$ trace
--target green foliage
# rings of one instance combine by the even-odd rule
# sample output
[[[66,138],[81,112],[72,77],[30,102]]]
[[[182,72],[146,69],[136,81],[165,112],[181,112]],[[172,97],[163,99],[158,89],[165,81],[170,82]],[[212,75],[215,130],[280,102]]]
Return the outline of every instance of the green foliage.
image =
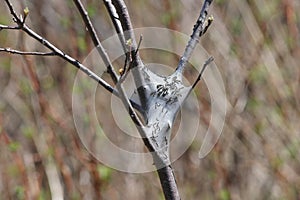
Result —
[[[215,3],[221,6],[227,2],[226,0],[215,0]]]
[[[47,155],[51,157],[53,157],[55,153],[55,148],[50,146],[49,147],[47,150]]]
[[[38,200],[46,200],[51,199],[50,196],[50,195],[47,191],[43,189],[43,191],[42,189],[39,195]]]
[[[284,164],[284,160],[282,159],[278,156],[275,157],[275,158],[271,160],[271,163],[270,163],[272,167],[276,170]]]
[[[26,138],[31,139],[33,137],[34,133],[34,129],[30,126],[25,126],[21,128],[23,130],[21,130],[23,134]]]
[[[16,152],[21,146],[19,142],[15,141],[11,142],[10,141],[8,148],[9,146],[9,150],[13,152]]]
[[[31,86],[30,81],[25,77],[20,78],[20,83],[19,85],[22,92],[23,93],[26,95],[30,95],[33,91],[33,90]]]
[[[243,23],[242,18],[241,16],[237,16],[233,18],[231,22],[231,32],[234,36],[238,36],[242,33],[243,27]]]
[[[61,24],[63,28],[67,29],[67,28],[71,27],[71,22],[69,18],[67,17],[61,17],[60,20],[60,24]]]
[[[101,178],[101,180],[108,182],[110,181],[112,173],[112,169],[108,167],[102,165],[98,165],[97,168],[97,170]]]
[[[53,87],[54,87],[54,81],[52,76],[49,76],[45,77],[43,80],[42,78],[41,84],[44,89],[49,89]]]
[[[255,124],[254,129],[257,134],[261,135],[265,130],[268,126],[267,121],[266,119],[263,119],[259,121]],[[254,104],[253,107],[255,107]],[[259,108],[258,106],[257,108]]]
[[[1,14],[0,15],[0,24],[10,24],[11,22],[9,17],[5,15]],[[1,34],[2,36],[2,33]]]
[[[21,200],[25,199],[25,188],[22,186],[16,186],[15,189],[15,196],[17,200]]]
[[[99,8],[96,8],[98,7],[92,4],[91,4],[87,6],[87,11],[90,18],[95,17],[97,14]]]
[[[76,192],[77,193],[73,193],[71,196],[71,200],[81,200],[80,194]]]
[[[249,98],[246,105],[246,109],[250,111],[254,111],[259,109],[261,105],[261,103],[255,98]]]
[[[0,61],[1,61],[1,68],[0,70],[3,70],[5,73],[9,73],[11,69],[11,59],[7,57],[2,57]],[[0,42],[2,43],[1,39],[2,37],[0,37]],[[3,37],[6,39],[3,40],[7,40],[7,38]],[[1,33],[0,35],[1,36]]]
[[[263,65],[258,65],[251,69],[251,70],[249,74],[249,80],[256,84],[265,84],[268,77],[268,73],[266,67]]]
[[[81,52],[85,52],[87,49],[87,45],[84,37],[80,36],[77,38],[77,43],[78,47]]]
[[[272,0],[274,1],[269,1],[269,3],[267,4],[263,4],[257,9],[260,10],[256,13],[258,16],[258,20],[262,21],[260,22],[265,22],[271,20],[269,19],[277,15],[277,16],[282,13],[278,12],[278,7],[282,6],[280,5],[281,1],[279,0]]]
[[[227,189],[223,189],[219,191],[219,199],[222,200],[230,200],[231,199],[230,194],[230,193]]]
[[[297,157],[299,152],[300,146],[300,142],[296,140],[295,141],[291,141],[291,142],[292,143],[288,144],[287,149],[289,153],[290,158],[294,159],[294,160],[299,158]]]
[[[8,175],[12,178],[18,178],[20,175],[20,170],[18,166],[14,163],[10,163],[12,164],[9,164],[7,169]]]
[[[172,17],[171,13],[163,13],[161,17],[161,20],[164,25],[169,25],[172,19]]]

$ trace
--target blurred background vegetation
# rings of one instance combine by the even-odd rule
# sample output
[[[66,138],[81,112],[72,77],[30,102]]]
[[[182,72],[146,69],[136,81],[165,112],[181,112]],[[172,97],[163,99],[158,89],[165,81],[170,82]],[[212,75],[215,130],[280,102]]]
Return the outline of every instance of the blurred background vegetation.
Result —
[[[210,11],[214,17],[214,23],[199,43],[213,56],[224,81],[229,105],[223,134],[214,149],[206,158],[198,160],[199,143],[193,144],[183,156],[173,164],[182,199],[259,200],[295,200],[300,199],[300,35],[300,2],[296,0],[257,0],[247,1],[235,0],[229,1],[215,0]],[[78,138],[72,117],[72,91],[77,70],[59,58],[22,56],[0,53],[0,199],[58,199],[62,193],[65,199],[163,199],[158,177],[155,173],[137,174],[128,174],[111,169],[96,161],[84,148]],[[75,7],[71,0],[61,1],[36,0],[11,1],[19,12],[27,6],[30,11],[27,22],[30,27],[71,55],[79,60],[83,60],[93,47]],[[200,0],[179,1],[157,0],[146,1],[128,0],[127,3],[134,27],[165,27],[190,35],[202,4]],[[85,0],[84,2],[102,40],[115,33],[102,1],[94,0]],[[1,30],[0,35],[0,46],[26,50],[45,50],[41,45],[26,36],[22,32]],[[209,125],[210,113],[210,98],[205,84],[200,83],[195,90],[198,95],[201,115],[200,130],[205,131]],[[0,24],[12,24],[12,19],[3,0],[0,7]],[[98,116],[111,112],[110,107],[99,105]],[[119,131],[109,118],[105,123],[113,133]],[[176,67],[177,57],[173,57],[166,64]],[[187,79],[193,80],[192,69],[186,72]],[[99,95],[106,96],[110,95],[102,89]]]

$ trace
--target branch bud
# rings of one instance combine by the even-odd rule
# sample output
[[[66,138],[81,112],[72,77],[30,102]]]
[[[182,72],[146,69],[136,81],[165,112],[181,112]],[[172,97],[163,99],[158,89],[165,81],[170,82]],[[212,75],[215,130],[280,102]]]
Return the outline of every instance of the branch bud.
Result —
[[[126,45],[130,47],[132,46],[132,39],[131,38],[126,41]]]
[[[29,13],[29,10],[27,6],[26,9],[25,7],[23,11],[24,17],[23,22],[24,24],[25,20]]]

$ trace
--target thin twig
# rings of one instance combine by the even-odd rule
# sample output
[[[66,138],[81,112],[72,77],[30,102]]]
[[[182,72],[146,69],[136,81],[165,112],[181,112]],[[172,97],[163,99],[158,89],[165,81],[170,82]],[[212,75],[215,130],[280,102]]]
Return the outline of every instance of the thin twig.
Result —
[[[207,24],[205,24],[208,11],[209,7],[213,0],[205,0],[201,10],[199,18],[198,18],[193,30],[193,32],[187,46],[186,47],[183,56],[182,56],[176,69],[177,72],[183,73],[184,67],[185,69],[186,64],[191,56],[194,49],[199,41],[199,39],[206,31],[211,24],[212,20],[212,18],[210,18],[207,20]]]
[[[125,49],[126,57],[125,61],[127,62],[128,59],[131,54],[136,51],[136,44],[132,29],[132,26],[131,26],[125,28],[123,26],[123,18],[125,17],[130,20],[127,23],[131,25],[131,23],[127,9],[125,4],[122,0],[122,2],[117,1],[116,5],[113,1],[113,5],[116,10],[116,12],[114,11],[112,6],[110,2],[106,1],[104,1],[104,2],[107,7],[109,13],[119,37],[120,41],[122,45]],[[128,111],[131,118],[136,125],[137,128],[142,137],[145,144],[151,152],[152,151],[154,150],[146,135],[146,130],[145,132],[144,127],[139,117],[136,112],[133,108],[127,95],[122,85],[122,81],[119,81],[119,84],[117,84],[117,88],[120,94],[120,97],[125,107],[128,108]],[[130,41],[130,50],[128,53],[126,45],[127,46],[128,46],[124,40],[125,39],[126,41]],[[130,32],[129,38],[127,38],[123,35],[124,31]],[[119,15],[118,16],[118,20],[120,20],[122,28],[120,25],[116,20],[117,20],[115,14]],[[143,64],[139,58],[139,61],[134,63],[140,64]],[[118,12],[118,8],[119,8],[122,7],[122,12]],[[130,64],[133,64],[132,60],[130,60]],[[123,14],[124,11],[127,14]],[[137,59],[134,60],[137,61]]]
[[[213,57],[210,57],[204,64],[202,67],[202,68],[197,78],[193,84],[191,90],[194,89],[194,88],[201,79],[204,72],[206,68],[214,59]]]
[[[130,47],[130,51],[126,53],[126,59],[128,62],[129,56],[133,56],[129,63],[130,69],[138,66],[142,68],[143,64],[139,56],[137,49],[136,41],[134,35],[132,26],[129,14],[126,5],[123,0],[112,0],[112,3],[116,10],[120,23],[121,21],[122,30],[116,30],[124,33],[125,40],[131,44],[127,45],[125,45]],[[134,70],[134,79],[136,83],[137,86],[143,85],[143,80],[142,76],[139,71],[140,70]],[[129,101],[128,98],[124,96],[122,97],[128,99],[123,99],[124,102],[123,102],[125,106],[129,106],[130,117],[131,117],[133,121],[134,121],[139,118],[135,110],[130,108],[130,105],[126,105],[126,102]],[[153,151],[153,148],[144,136],[146,135],[144,130],[139,129],[140,134],[143,136],[145,145],[147,146],[149,150]],[[140,96],[144,97],[147,95],[142,93],[140,93],[140,90],[138,90]],[[120,93],[127,94],[123,91],[120,91]],[[122,87],[121,87],[117,89],[122,89]],[[143,106],[143,102],[141,106],[142,108]],[[121,28],[121,27],[118,26],[118,28]]]
[[[11,14],[13,17],[13,19],[19,26],[23,24],[24,23],[18,16],[14,9],[12,4],[11,4],[9,0],[5,0],[6,3],[9,9]]]
[[[117,83],[119,78],[113,67],[111,62],[105,50],[100,41],[93,25],[88,15],[88,13],[84,7],[80,0],[73,0],[85,24],[91,37],[94,44],[97,49],[99,54],[101,57],[107,68],[108,73],[110,74],[115,84],[116,83]]]
[[[99,39],[91,21],[86,10],[85,9],[80,0],[73,0],[76,6],[80,13],[83,20],[91,36],[95,46],[97,47],[98,51],[107,67],[108,71],[111,75],[115,83],[118,83],[118,79],[119,79],[114,70],[106,52],[103,47]],[[122,99],[123,103],[128,109],[130,116],[137,126],[138,126],[142,133],[144,133],[143,129],[143,125],[140,120],[137,114],[133,108],[133,106],[120,82],[117,86],[120,95],[118,96]]]
[[[92,71],[86,67],[81,63],[77,60],[65,53],[47,40],[42,37],[29,28],[25,23],[22,28],[22,30],[28,34],[30,36],[38,41],[43,45],[54,52],[56,52],[57,55],[73,65],[82,71],[86,74],[91,78],[95,80],[106,89],[110,92],[112,93],[115,91],[108,83],[98,76]]]
[[[18,26],[9,26],[0,24],[0,31],[3,30],[7,29],[10,30],[20,30],[20,27]]]
[[[112,0],[112,2],[114,6],[115,7],[121,23],[124,35],[126,41],[130,41],[131,45],[130,46],[131,48],[131,52],[136,52],[137,46],[137,44],[135,38],[131,21],[126,5],[123,0]],[[143,65],[138,53],[138,51],[135,56],[135,57],[132,58],[133,66],[134,67]]]
[[[119,17],[119,19],[121,23],[124,35],[126,41],[130,41],[130,52],[126,52],[127,62],[129,58],[134,52],[136,52],[132,58],[130,65],[130,69],[136,68],[137,66],[138,70],[132,70],[135,83],[137,86],[141,86],[146,84],[144,78],[139,69],[143,67],[144,65],[139,55],[139,54],[138,50],[136,53],[137,46],[130,17],[126,5],[123,0],[112,0],[112,2],[116,10]],[[141,106],[145,108],[147,103],[147,96],[146,91],[141,88],[138,88],[137,91],[140,99],[141,105]]]
[[[112,0],[112,4],[113,4],[116,10],[120,20],[123,31],[123,32],[127,31],[127,34],[124,35],[126,41],[130,39],[131,39],[134,47],[136,46],[136,42],[133,33],[133,28],[130,17],[128,11],[128,10],[124,1],[122,0]]]
[[[54,52],[33,52],[21,51],[9,48],[0,48],[0,52],[5,52],[13,54],[24,55],[40,56],[55,56],[58,55]]]
[[[130,69],[132,68],[133,62],[130,62],[129,67],[127,61],[128,58],[126,56],[125,62],[123,67],[121,76],[120,80],[121,84],[126,78]],[[143,37],[141,34],[140,37],[138,45],[136,51],[134,53],[133,57],[135,57],[139,50]]]
[[[10,12],[14,18],[14,21],[19,25],[20,29],[39,42],[44,46],[51,50],[51,51],[56,53],[56,55],[62,58],[76,67],[83,72],[96,81],[101,85],[107,90],[112,93],[116,92],[115,91],[114,88],[101,78],[97,76],[94,72],[90,70],[82,64],[79,61],[68,55],[44,38],[29,28],[25,23],[16,13],[12,5],[9,0],[5,0],[6,3],[10,11]]]
[[[137,47],[136,51],[134,52],[135,54],[135,56],[138,52],[143,39],[143,35],[140,35],[140,37]]]
[[[94,80],[99,84],[103,86],[106,90],[118,97],[120,97],[120,93],[116,90],[101,78],[82,64],[79,61],[72,57],[66,54],[61,50],[44,38],[32,30],[24,24],[24,21],[20,20],[20,19],[17,15],[12,5],[9,0],[5,0],[11,13],[14,17],[14,21],[19,25],[14,29],[18,29],[22,30],[30,36],[52,51],[52,53],[47,53],[44,54],[44,56],[50,56],[50,54],[55,54],[55,56],[58,56],[62,58],[86,74]],[[10,53],[8,48],[2,48],[3,50],[9,53],[28,55],[38,54],[39,55],[44,53],[32,52],[23,52],[18,50],[14,50],[10,49]],[[142,110],[141,106],[130,100],[130,104],[136,109],[138,110]]]

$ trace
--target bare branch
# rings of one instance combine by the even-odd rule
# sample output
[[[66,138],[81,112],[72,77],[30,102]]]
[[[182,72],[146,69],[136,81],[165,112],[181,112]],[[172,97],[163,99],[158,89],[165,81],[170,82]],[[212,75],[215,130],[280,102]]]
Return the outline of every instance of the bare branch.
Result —
[[[122,38],[123,36],[126,41],[125,42],[126,52],[125,65],[123,69],[125,74],[121,79],[120,84],[117,85],[123,103],[128,109],[131,118],[135,123],[138,130],[143,139],[145,145],[150,152],[155,150],[151,143],[147,137],[146,132],[143,127],[138,115],[128,102],[129,102],[129,99],[124,91],[122,86],[122,82],[125,78],[128,71],[133,68],[138,66],[140,68],[144,66],[138,54],[136,42],[132,28],[132,26],[127,8],[123,0],[112,0],[112,3],[118,15],[118,19],[117,20],[112,6],[109,2],[105,1],[103,2],[107,3],[108,11],[111,12],[111,18],[115,26],[116,31],[121,37],[120,41],[123,43]],[[134,80],[137,86],[144,85],[143,75],[142,77],[140,70],[133,70]],[[142,104],[140,105],[143,109],[147,100],[145,91],[140,88],[139,87],[138,91]],[[129,64],[128,69],[126,69],[127,63],[129,60]],[[122,24],[120,28],[119,22]],[[129,48],[129,50],[126,49]]]
[[[127,35],[126,33],[125,36],[125,40],[127,40],[131,39],[135,48],[136,44],[136,43],[133,32],[133,28],[129,14],[126,5],[123,0],[112,0],[112,2],[118,14],[119,18],[120,21],[122,26],[123,32],[128,31]]]
[[[182,56],[176,69],[178,72],[182,73],[186,64],[191,56],[194,49],[199,41],[200,37],[206,32],[212,21],[212,18],[209,18],[206,22],[206,19],[208,12],[209,7],[213,0],[205,0],[201,10],[199,18],[198,18],[196,23],[194,26],[193,32],[187,46],[186,47],[183,56]]]
[[[127,95],[124,88],[123,88],[122,84],[117,84],[117,88],[119,92],[119,96],[121,99],[124,105],[128,110],[128,112],[131,118],[136,125],[140,133],[143,138],[147,138],[144,130],[144,126],[141,121],[137,114],[133,108],[132,104]]]
[[[114,70],[108,56],[103,48],[87,12],[83,6],[80,0],[73,0],[82,17],[94,44],[97,48],[113,79],[116,84],[117,90],[116,90],[106,82],[78,61],[65,53],[50,42],[32,30],[25,24],[25,20],[28,13],[24,11],[24,16],[18,16],[9,0],[5,0],[14,19],[18,26],[13,27],[2,25],[0,29],[20,29],[49,49],[51,53],[35,52],[24,52],[7,48],[0,48],[0,51],[23,55],[37,55],[46,56],[55,55],[62,58],[85,73],[91,78],[95,80],[106,89],[117,96],[120,97],[130,116],[143,139],[145,145],[152,154],[153,158],[160,180],[163,189],[164,195],[167,200],[176,200],[180,199],[174,174],[170,164],[169,149],[171,134],[171,129],[177,113],[185,98],[200,80],[208,64],[212,62],[213,58],[209,58],[204,64],[199,74],[192,87],[185,87],[182,82],[180,76],[200,38],[208,29],[212,22],[212,18],[207,18],[208,9],[213,0],[205,0],[198,19],[194,27],[193,32],[183,55],[180,60],[175,73],[166,77],[159,76],[147,69],[139,56],[139,48],[141,41],[137,44],[134,34],[129,14],[126,6],[123,0],[103,0],[106,6],[119,38],[126,56],[126,62],[123,70],[125,74],[121,76],[120,81]],[[130,69],[132,73],[137,87],[135,91],[139,94],[140,105],[129,99],[123,87],[122,83]],[[141,121],[134,108],[140,111],[146,111],[143,114],[145,125]],[[166,110],[164,117],[159,119],[159,124],[154,126],[152,122],[157,121],[157,116],[161,116],[162,110]],[[155,107],[159,104],[160,108]]]
[[[175,178],[172,167],[169,165],[157,170],[161,183],[163,189],[164,195],[166,200],[180,200],[179,192],[178,191]]]
[[[128,58],[126,57],[124,65],[122,69],[121,70],[122,74],[121,75],[120,82],[122,83],[126,78],[128,74],[130,68],[131,70],[132,66],[130,66],[134,63],[130,62],[129,67],[127,61]],[[138,45],[136,51],[134,53],[133,57],[135,57],[139,50],[143,37],[141,34],[140,37]],[[130,57],[132,57],[131,55]]]
[[[214,19],[213,16],[209,16],[211,17],[207,17],[209,18],[205,21],[208,22],[204,24],[204,27],[202,31],[201,31],[199,36],[201,37],[201,36],[205,34],[209,27],[212,23]]]
[[[98,37],[94,27],[88,15],[88,13],[82,4],[80,0],[73,0],[85,24],[91,37],[94,44],[98,51],[98,52],[106,66],[109,74],[110,74],[114,82],[117,83],[119,78],[115,71],[109,58]]]
[[[20,26],[24,23],[23,22],[17,14],[14,9],[12,4],[11,4],[9,0],[5,0],[6,3],[9,9],[12,16],[13,16],[13,20]]]
[[[115,29],[118,35],[118,37],[122,46],[123,50],[126,55],[127,51],[126,43],[123,31],[119,18],[118,13],[117,15],[116,10],[114,6],[112,5],[111,0],[103,0],[104,3],[109,14]]]
[[[44,38],[26,26],[26,25],[23,20],[22,22],[20,19],[17,15],[12,5],[9,0],[5,0],[8,6],[10,11],[14,17],[15,18],[17,18],[13,20],[19,25],[16,27],[12,27],[3,25],[2,24],[0,28],[7,29],[11,29],[22,30],[30,36],[52,51],[52,52],[47,53],[39,52],[25,52],[8,48],[1,48],[1,50],[0,51],[10,53],[24,55],[29,55],[50,56],[58,56],[62,58],[77,68],[82,71],[97,82],[97,83],[101,85],[107,90],[118,97],[120,97],[120,96],[119,92],[112,87],[106,82],[101,78],[97,76],[97,75],[82,64],[77,60],[66,54],[61,50]],[[141,106],[130,100],[129,99],[130,104],[134,108],[138,110],[142,110]]]
[[[121,22],[125,37],[126,41],[131,41],[131,51],[130,55],[132,55],[132,60],[130,64],[129,70],[135,68],[133,67],[139,66],[134,70],[132,70],[136,84],[136,85],[141,86],[146,85],[145,78],[142,74],[147,73],[144,71],[142,72],[143,67],[143,63],[140,59],[138,52],[138,47],[136,43],[129,15],[125,3],[121,0],[113,0],[113,4],[116,9]],[[158,173],[164,194],[165,198],[168,200],[176,200],[180,199],[174,174],[170,165],[165,166],[165,161],[162,159],[160,151],[155,151],[158,149],[152,145],[157,141],[151,141],[151,138],[147,137],[147,138],[143,137],[144,143],[148,150],[153,152],[152,157],[153,155],[154,162],[158,170]],[[142,107],[145,108],[149,108],[149,102],[147,96],[149,91],[144,90],[144,86],[137,89]],[[143,131],[139,131],[141,135],[145,134],[145,130],[141,130]],[[148,128],[148,131],[151,131],[151,129]]]
[[[9,26],[0,24],[0,31],[3,30],[7,29],[10,30],[20,30],[20,27],[18,26]]]
[[[126,41],[130,41],[131,45],[130,46],[130,50],[131,52],[136,52],[137,46],[137,44],[135,38],[131,21],[126,5],[123,0],[112,0],[112,2],[116,10],[119,17],[119,19],[121,23],[124,35]],[[132,67],[141,66],[143,65],[138,53],[138,51],[133,58],[132,56],[132,62],[134,63],[132,66]],[[131,53],[131,54],[132,55],[134,53]]]
[[[101,85],[107,90],[112,93],[116,92],[115,91],[114,88],[101,78],[97,76],[97,75],[82,64],[79,61],[68,55],[54,45],[44,38],[32,30],[26,25],[24,20],[22,20],[20,16],[19,18],[18,16],[9,0],[5,0],[6,4],[7,4],[10,11],[10,12],[14,18],[14,21],[18,24],[19,28],[29,35],[29,36],[33,38],[49,49],[57,55],[73,65],[83,72],[96,81]]]
[[[214,59],[213,57],[210,57],[204,64],[202,67],[202,68],[197,78],[192,86],[191,90],[194,88],[201,79],[204,72],[206,68]]]
[[[54,52],[29,52],[21,51],[9,48],[0,48],[0,52],[5,52],[13,54],[24,55],[40,56],[55,56],[58,55]]]
[[[77,60],[65,53],[47,40],[42,37],[29,28],[25,23],[22,28],[22,30],[28,34],[30,36],[41,43],[43,45],[57,54],[57,55],[73,65],[82,71],[90,77],[95,80],[106,89],[110,92],[114,92],[114,89],[105,81],[101,78],[99,77],[93,72],[82,64]]]
[[[135,70],[132,70],[133,75],[135,83],[138,86],[145,85],[145,80],[142,74],[141,70],[144,66],[144,65],[141,59],[137,50],[137,46],[133,30],[132,25],[128,11],[126,6],[123,0],[112,0],[112,2],[116,10],[119,17],[119,19],[121,23],[124,35],[126,41],[131,43],[130,46],[130,51],[126,53],[126,56],[127,62],[130,56],[133,58],[130,60],[129,69],[127,70],[130,70],[137,67],[139,69]],[[140,99],[141,105],[144,109],[147,105],[147,96],[146,91],[139,87],[137,91]]]
[[[136,55],[137,53],[138,52],[143,39],[143,35],[140,35],[140,38],[138,43],[137,48],[135,52]]]

